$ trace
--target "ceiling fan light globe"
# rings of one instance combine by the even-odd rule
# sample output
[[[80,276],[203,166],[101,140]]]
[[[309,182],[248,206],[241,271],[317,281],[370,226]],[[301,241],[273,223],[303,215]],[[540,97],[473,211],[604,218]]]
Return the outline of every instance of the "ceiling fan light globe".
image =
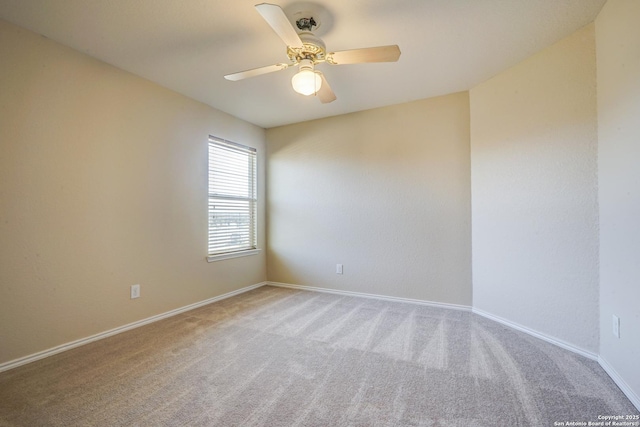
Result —
[[[321,88],[322,82],[320,75],[311,70],[302,70],[294,75],[292,79],[292,84],[293,88],[296,92],[306,96],[312,95],[316,93]]]

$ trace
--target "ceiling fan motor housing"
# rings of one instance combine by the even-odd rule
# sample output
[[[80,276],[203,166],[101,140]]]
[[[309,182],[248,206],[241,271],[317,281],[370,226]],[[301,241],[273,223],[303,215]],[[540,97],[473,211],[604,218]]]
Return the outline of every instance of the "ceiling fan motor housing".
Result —
[[[298,34],[303,43],[303,48],[297,48],[289,46],[287,49],[287,54],[288,56],[294,64],[298,64],[302,60],[306,59],[310,60],[314,63],[325,61],[326,51],[326,47],[323,41],[312,33],[307,31]]]

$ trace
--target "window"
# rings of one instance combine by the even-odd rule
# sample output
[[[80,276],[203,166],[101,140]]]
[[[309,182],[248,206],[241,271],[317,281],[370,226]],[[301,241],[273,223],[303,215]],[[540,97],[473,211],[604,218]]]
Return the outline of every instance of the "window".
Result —
[[[256,238],[257,201],[256,176],[256,149],[238,144],[214,137],[210,137],[209,142],[208,231],[208,247],[209,261],[253,254],[258,252]]]

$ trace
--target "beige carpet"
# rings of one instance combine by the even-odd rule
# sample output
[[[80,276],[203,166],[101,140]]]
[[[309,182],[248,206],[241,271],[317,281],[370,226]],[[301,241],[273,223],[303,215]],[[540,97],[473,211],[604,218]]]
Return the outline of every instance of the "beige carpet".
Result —
[[[467,312],[353,297],[269,287],[264,287],[0,374],[0,426],[370,426],[553,426],[554,422],[597,421],[599,415],[639,414],[597,363]]]

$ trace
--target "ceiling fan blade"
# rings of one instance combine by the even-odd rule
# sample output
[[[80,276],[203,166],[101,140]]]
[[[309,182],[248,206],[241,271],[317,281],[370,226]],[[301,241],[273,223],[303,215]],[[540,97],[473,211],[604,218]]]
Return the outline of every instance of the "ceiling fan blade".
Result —
[[[367,48],[348,50],[328,53],[326,61],[332,64],[338,65],[347,64],[367,63],[378,62],[397,62],[401,53],[399,47],[396,45],[390,45],[388,46],[383,46]]]
[[[329,103],[334,101],[337,99],[336,96],[329,85],[323,73],[315,71],[321,76],[322,82],[320,89],[317,93],[318,98],[320,99],[321,103]]]
[[[282,39],[287,46],[299,48],[303,48],[303,44],[297,32],[291,24],[284,12],[279,6],[266,3],[255,5],[257,10],[281,39]]]
[[[236,73],[230,74],[224,76],[226,80],[236,81],[269,73],[285,69],[289,67],[289,64],[280,63],[273,65],[252,69]]]

